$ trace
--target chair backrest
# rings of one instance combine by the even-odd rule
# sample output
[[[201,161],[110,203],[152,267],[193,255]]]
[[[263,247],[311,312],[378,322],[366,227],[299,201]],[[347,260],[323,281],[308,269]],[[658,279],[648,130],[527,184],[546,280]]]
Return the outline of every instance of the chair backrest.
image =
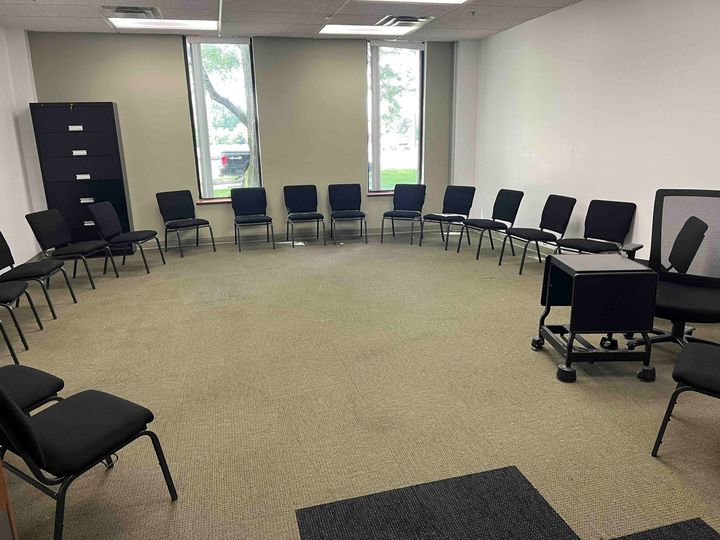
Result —
[[[652,233],[649,266],[658,273],[660,280],[675,282],[697,287],[720,288],[720,190],[670,189],[660,189],[656,193],[653,215]]]
[[[316,212],[318,203],[317,194],[317,190],[315,185],[290,185],[283,187],[285,204],[287,208],[288,213]]]
[[[9,246],[3,234],[0,231],[0,270],[15,264],[14,258],[11,251]]]
[[[42,249],[46,250],[65,246],[71,243],[72,239],[67,224],[61,214],[56,208],[43,211],[37,212],[26,215],[26,219]]]
[[[230,193],[233,210],[236,216],[251,215],[265,215],[267,208],[267,201],[265,188],[261,187],[251,187],[247,188],[238,188],[232,189]]]
[[[540,228],[548,230],[564,235],[570,220],[573,209],[577,200],[573,198],[554,194],[549,196],[543,209],[540,225]]]
[[[191,190],[179,190],[177,191],[160,192],[156,194],[157,203],[161,214],[165,222],[182,219],[190,219],[195,218],[195,208]]]
[[[393,203],[394,210],[416,211],[420,213],[424,204],[426,195],[426,186],[423,184],[396,184],[394,188]]]
[[[328,186],[329,203],[332,211],[337,211],[360,210],[362,202],[361,184],[353,183],[350,184],[332,184]]]
[[[500,189],[498,193],[493,207],[492,218],[494,220],[500,220],[511,224],[514,224],[522,200],[525,192],[514,190],[504,189]]]
[[[7,393],[4,388],[0,387],[0,444],[4,447],[23,458],[29,458],[33,460],[34,464],[41,468],[45,466],[45,459],[37,438],[27,417]]]
[[[91,204],[88,208],[92,216],[96,227],[102,239],[109,240],[122,233],[122,226],[116,211],[111,203],[107,201]]]
[[[447,186],[444,194],[442,214],[457,214],[465,216],[469,215],[472,206],[476,188],[472,186],[451,186]]]
[[[592,200],[589,205],[585,221],[585,230],[584,237],[589,238],[608,241],[622,244],[625,240],[630,230],[636,210],[635,203],[601,200]]]

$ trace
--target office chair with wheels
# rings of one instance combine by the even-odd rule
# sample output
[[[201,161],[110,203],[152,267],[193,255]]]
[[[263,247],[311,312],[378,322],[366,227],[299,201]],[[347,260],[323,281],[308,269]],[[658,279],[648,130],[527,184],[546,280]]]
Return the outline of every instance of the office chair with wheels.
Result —
[[[331,210],[331,238],[333,238],[335,244],[337,244],[337,222],[350,221],[359,221],[360,237],[363,237],[363,225],[364,229],[365,244],[367,241],[367,227],[366,214],[361,210],[362,202],[362,192],[360,184],[354,183],[348,184],[332,184],[328,186],[329,203]]]
[[[295,240],[294,229],[295,223],[310,222],[316,222],[316,238],[319,239],[320,224],[322,223],[323,237],[323,244],[326,245],[326,240],[324,214],[317,212],[318,201],[317,194],[317,189],[315,185],[290,185],[283,188],[285,204],[287,209],[286,232],[286,242],[292,235],[292,247],[295,248]]]
[[[199,246],[199,232],[200,228],[208,228],[214,253],[216,249],[213,232],[209,221],[195,216],[195,207],[192,194],[189,190],[180,190],[176,191],[172,191],[156,193],[156,198],[160,212],[165,223],[165,251],[167,251],[167,246],[168,232],[173,230],[176,234],[181,258],[184,257],[181,240],[180,232],[186,230],[195,230],[196,234],[196,246]]]
[[[232,206],[235,216],[234,221],[235,241],[238,246],[238,251],[241,252],[240,231],[242,227],[255,226],[265,226],[266,230],[266,242],[272,241],[273,250],[275,248],[274,231],[271,217],[267,215],[267,201],[265,188],[261,187],[251,187],[249,188],[237,188],[230,190]]]
[[[423,216],[419,245],[422,246],[426,222],[436,222],[440,225],[441,238],[444,242],[444,249],[447,251],[452,223],[458,223],[463,224],[468,217],[472,206],[476,188],[471,186],[456,186],[447,186],[445,191],[442,212],[440,213],[431,213]],[[469,232],[464,228],[460,231],[466,233],[468,245],[470,245],[470,241]],[[445,223],[447,223],[447,232],[443,228]]]
[[[509,228],[513,227],[524,193],[521,191],[505,189],[500,189],[496,197],[493,208],[491,219],[479,219],[473,218],[464,220],[457,248],[457,253],[459,253],[463,238],[463,234],[470,230],[480,231],[480,235],[476,255],[478,261],[484,235],[487,231],[491,246],[494,251],[494,243],[492,235],[493,231],[500,232],[504,232]],[[515,254],[514,245],[511,241],[511,250],[513,257]]]
[[[421,238],[423,233],[422,209],[426,195],[426,186],[422,184],[396,184],[394,189],[393,200],[393,210],[384,212],[381,227],[381,243],[384,243],[384,226],[386,218],[391,220],[392,232],[393,238],[395,235],[395,221],[410,221],[411,225],[410,232],[410,245],[413,244],[415,222],[418,221],[420,225],[420,229]]]

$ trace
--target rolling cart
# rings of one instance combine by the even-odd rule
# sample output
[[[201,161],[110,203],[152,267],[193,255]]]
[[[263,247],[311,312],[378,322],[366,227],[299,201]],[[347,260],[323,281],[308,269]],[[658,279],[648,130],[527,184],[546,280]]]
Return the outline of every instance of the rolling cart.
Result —
[[[571,364],[580,362],[633,361],[642,362],[643,366],[637,377],[643,381],[655,381],[655,368],[650,366],[651,344],[647,334],[653,329],[657,274],[646,266],[617,254],[570,254],[548,256],[546,260],[540,305],[546,307],[539,321],[538,336],[532,339],[531,348],[538,351],[548,342],[566,361],[557,368],[557,378],[564,382],[574,382],[577,374]],[[570,322],[566,324],[547,325],[545,322],[553,306],[570,306]],[[628,347],[621,349],[614,334],[642,335],[643,348]],[[589,342],[582,334],[605,334],[598,347]]]

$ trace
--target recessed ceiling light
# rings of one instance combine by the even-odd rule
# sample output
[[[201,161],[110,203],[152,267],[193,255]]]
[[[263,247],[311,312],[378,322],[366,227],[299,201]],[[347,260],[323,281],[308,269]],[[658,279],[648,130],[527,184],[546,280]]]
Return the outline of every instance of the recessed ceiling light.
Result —
[[[208,31],[217,31],[218,25],[217,21],[211,20],[186,20],[164,19],[115,18],[109,18],[109,20],[116,28],[123,29],[169,30]]]
[[[364,25],[354,25],[328,24],[320,30],[320,34],[349,35],[369,35],[398,36],[405,35],[417,29],[415,26],[386,26]]]

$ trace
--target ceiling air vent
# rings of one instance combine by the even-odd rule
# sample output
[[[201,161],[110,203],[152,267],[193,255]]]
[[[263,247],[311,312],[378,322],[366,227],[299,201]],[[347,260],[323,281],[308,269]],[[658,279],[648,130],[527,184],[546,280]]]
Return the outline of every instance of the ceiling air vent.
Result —
[[[376,26],[405,27],[420,27],[434,18],[432,17],[394,16],[386,16],[377,23]]]
[[[106,18],[124,18],[147,19],[161,19],[162,17],[159,9],[155,7],[129,6],[102,6],[101,9]]]

